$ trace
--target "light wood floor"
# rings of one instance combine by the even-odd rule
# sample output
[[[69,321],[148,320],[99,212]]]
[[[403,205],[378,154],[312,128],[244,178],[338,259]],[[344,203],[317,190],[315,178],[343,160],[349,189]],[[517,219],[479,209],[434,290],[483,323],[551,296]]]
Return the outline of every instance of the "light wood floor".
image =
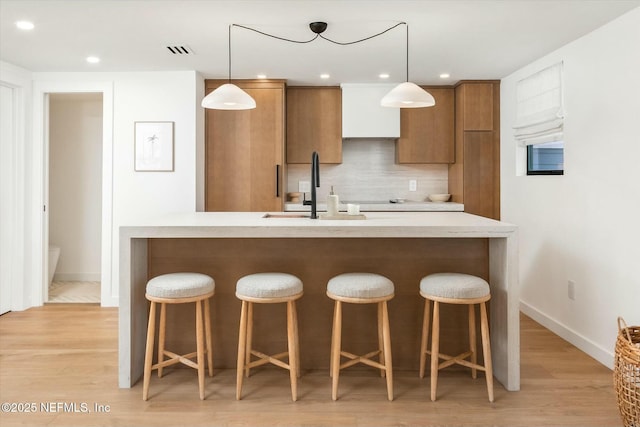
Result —
[[[196,372],[190,369],[166,369],[164,379],[152,378],[149,401],[143,402],[141,382],[131,389],[119,389],[117,385],[117,310],[87,305],[51,305],[22,312],[9,313],[0,317],[0,402],[37,404],[37,413],[0,413],[0,424],[4,427],[16,425],[87,426],[180,426],[439,426],[443,425],[508,426],[620,426],[621,422],[617,411],[611,371],[525,316],[521,317],[522,390],[518,392],[507,392],[496,382],[495,403],[488,403],[484,379],[481,373],[475,381],[464,371],[445,371],[440,374],[437,403],[429,401],[429,379],[419,380],[416,372],[394,372],[395,402],[387,401],[384,379],[368,369],[346,371],[340,376],[339,400],[332,403],[330,379],[325,371],[304,372],[299,383],[299,401],[294,403],[290,400],[289,378],[286,371],[275,368],[259,369],[245,382],[242,401],[235,401],[235,370],[217,370],[213,378],[206,377],[206,401],[199,401]],[[85,403],[90,413],[76,412],[44,412],[39,404],[48,402],[75,404],[79,412]],[[109,407],[109,413],[95,413],[95,404]]]

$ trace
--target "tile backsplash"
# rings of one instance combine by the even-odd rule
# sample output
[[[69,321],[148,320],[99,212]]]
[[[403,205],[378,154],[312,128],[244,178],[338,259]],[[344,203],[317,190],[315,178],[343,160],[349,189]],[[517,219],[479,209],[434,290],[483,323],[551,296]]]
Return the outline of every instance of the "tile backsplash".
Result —
[[[320,176],[321,187],[317,189],[318,200],[324,200],[329,193],[332,185],[342,201],[382,201],[394,198],[404,198],[411,201],[425,201],[430,193],[448,193],[448,164],[395,164],[395,139],[344,139],[343,144],[343,163],[338,165],[320,164]],[[310,165],[290,164],[287,168],[287,192],[298,192],[298,181],[310,181]],[[409,180],[417,180],[417,191],[409,191]]]

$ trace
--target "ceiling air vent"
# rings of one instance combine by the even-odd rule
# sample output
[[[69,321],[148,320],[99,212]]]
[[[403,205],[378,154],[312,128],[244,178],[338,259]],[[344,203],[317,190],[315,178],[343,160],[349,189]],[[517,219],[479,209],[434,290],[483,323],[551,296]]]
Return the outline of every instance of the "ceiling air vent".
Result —
[[[189,47],[185,45],[179,45],[175,44],[177,45],[171,45],[167,46],[167,48],[172,54],[177,55],[192,55],[194,54],[193,50]]]

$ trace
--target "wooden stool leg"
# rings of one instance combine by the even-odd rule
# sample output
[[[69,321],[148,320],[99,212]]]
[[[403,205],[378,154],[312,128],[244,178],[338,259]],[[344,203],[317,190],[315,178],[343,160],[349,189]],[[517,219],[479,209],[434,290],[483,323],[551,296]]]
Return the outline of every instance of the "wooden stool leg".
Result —
[[[288,358],[290,375],[292,399],[293,401],[297,401],[297,354],[295,334],[295,320],[294,309],[295,311],[294,301],[287,301],[287,326],[288,348]]]
[[[332,324],[332,331],[330,353],[330,368],[329,373],[330,377],[333,377],[333,366],[334,360],[333,353],[335,345],[335,333],[336,315],[337,311],[335,308],[335,303],[334,305],[333,317]]]
[[[299,379],[301,375],[300,354],[299,336],[298,331],[298,323],[297,310],[296,305],[294,300],[292,306],[293,311],[294,325],[294,333],[296,353],[296,374]]]
[[[196,335],[197,357],[197,365],[200,399],[204,401],[205,395],[204,391],[205,369],[205,352],[204,335],[202,305],[202,301],[196,301]]]
[[[153,351],[155,330],[156,304],[152,300],[150,306],[148,326],[146,346],[144,371],[143,386],[143,400],[148,400],[148,395],[151,372],[153,357]]]
[[[249,303],[243,300],[242,304],[239,331],[237,364],[237,376],[236,399],[241,400],[242,383],[244,374],[244,366],[246,354],[247,323],[247,312]]]
[[[250,368],[246,367],[251,361],[252,342],[253,326],[253,306],[254,306],[252,302],[248,302],[247,305],[248,307],[247,312],[246,333],[245,362],[245,375],[248,379],[250,375]]]
[[[423,319],[422,332],[420,354],[420,366],[419,377],[424,378],[426,363],[426,356],[428,339],[430,314],[430,301],[425,298],[424,314]]]
[[[433,310],[432,333],[431,367],[431,400],[436,401],[436,394],[438,374],[439,360],[439,303],[434,300]]]
[[[206,347],[209,376],[213,376],[213,356],[212,341],[211,326],[210,307],[210,303],[209,298],[204,300],[204,306],[205,314],[204,312],[205,320],[205,329]]]
[[[381,365],[385,365],[384,339],[383,326],[383,307],[382,303],[377,303],[377,318],[378,340],[378,349],[380,353],[379,356],[379,362]],[[385,370],[380,369],[380,373],[381,377],[385,377]]]
[[[388,398],[389,402],[393,400],[393,382],[392,359],[390,333],[388,312],[387,307],[387,300],[380,303],[382,314],[384,350],[384,356],[386,371]]]
[[[165,339],[166,333],[166,303],[160,303],[160,318],[158,332],[159,336],[158,345],[158,354],[157,363],[160,365],[164,360]],[[159,366],[157,370],[158,372],[158,377],[161,378],[163,374],[163,367]]]
[[[477,364],[476,335],[475,309],[475,304],[468,304],[469,326],[469,347],[471,352],[470,359],[471,363],[475,365]],[[476,367],[471,369],[472,378],[475,379],[477,378],[477,371]]]
[[[337,400],[337,395],[340,365],[341,341],[342,308],[341,301],[335,301],[333,330],[332,337],[332,347],[331,351],[332,363],[332,400]]]
[[[481,313],[481,330],[483,349],[483,354],[487,388],[490,402],[494,402],[493,385],[493,380],[492,365],[490,341],[488,320],[486,310],[486,303],[482,302],[480,307]]]

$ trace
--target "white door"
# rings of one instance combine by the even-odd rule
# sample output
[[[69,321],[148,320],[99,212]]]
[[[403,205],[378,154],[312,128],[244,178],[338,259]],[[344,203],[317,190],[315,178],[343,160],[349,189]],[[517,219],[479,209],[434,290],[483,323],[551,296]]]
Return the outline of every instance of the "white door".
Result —
[[[13,271],[12,266],[12,245],[14,240],[13,231],[13,210],[15,202],[13,174],[14,170],[13,159],[13,149],[15,137],[14,120],[14,89],[0,84],[0,315],[11,310],[11,292]]]

